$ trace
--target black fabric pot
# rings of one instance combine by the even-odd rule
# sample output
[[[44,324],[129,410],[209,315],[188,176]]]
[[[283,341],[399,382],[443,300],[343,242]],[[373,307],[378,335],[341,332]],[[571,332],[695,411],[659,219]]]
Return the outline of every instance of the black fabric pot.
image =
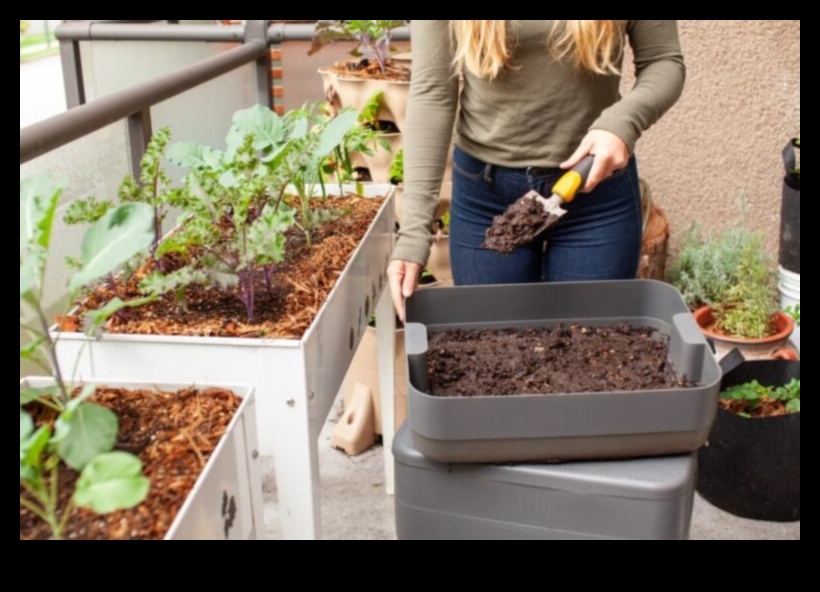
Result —
[[[787,522],[800,520],[800,413],[770,418],[743,418],[720,408],[707,445],[700,450],[697,490],[711,504],[739,517],[758,520]],[[753,361],[745,362],[739,353],[733,352],[727,359],[722,389],[755,380],[764,385],[782,386],[794,378],[800,379],[800,362],[777,360]],[[731,368],[739,359],[742,363]]]
[[[794,273],[800,273],[800,174],[795,172],[797,161],[795,150],[797,139],[790,141],[784,149],[783,155],[785,170],[781,211],[781,223],[779,259],[781,266]]]

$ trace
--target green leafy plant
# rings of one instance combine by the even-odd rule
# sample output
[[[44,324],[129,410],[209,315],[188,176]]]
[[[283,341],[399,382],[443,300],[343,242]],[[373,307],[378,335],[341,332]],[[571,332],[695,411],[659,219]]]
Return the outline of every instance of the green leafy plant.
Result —
[[[782,403],[788,413],[800,413],[800,379],[792,379],[789,383],[782,387],[763,386],[756,380],[729,388],[721,393],[721,401],[735,403],[732,407],[740,415],[748,417],[761,408],[764,404],[778,401]]]
[[[711,306],[717,323],[716,328],[732,336],[748,338],[761,338],[771,334],[771,317],[776,310],[776,279],[773,265],[766,253],[761,235],[739,228],[730,228],[716,237],[706,237],[697,226],[693,226],[684,238],[679,258],[670,270],[670,281],[680,290],[689,306],[694,309],[704,305]]]
[[[281,118],[269,109],[257,106],[236,113],[226,140],[227,148],[224,152],[194,143],[176,144],[169,149],[168,156],[171,161],[189,170],[186,179],[185,218],[179,229],[160,246],[159,253],[183,252],[192,257],[191,264],[170,274],[157,273],[146,279],[142,287],[152,294],[184,290],[185,286],[195,283],[223,288],[236,286],[250,322],[255,318],[254,295],[261,277],[270,291],[275,266],[285,258],[286,232],[295,226],[303,231],[310,245],[312,228],[343,214],[336,210],[311,206],[314,199],[324,197],[324,170],[328,160],[345,143],[347,135],[356,125],[358,114],[344,109],[334,119],[321,118],[314,109],[299,110]],[[295,208],[285,198],[289,192],[297,195]]]
[[[764,253],[762,237],[756,235],[754,239],[744,245],[741,251],[734,283],[726,288],[720,302],[713,310],[717,322],[716,327],[727,334],[747,338],[762,338],[771,334],[771,316],[777,310],[775,277],[772,270],[773,266]]]
[[[792,317],[795,321],[798,327],[800,327],[800,304],[798,304],[793,306],[787,307],[784,311]]]
[[[95,391],[94,386],[73,389],[60,366],[42,303],[46,272],[56,210],[62,188],[47,175],[20,182],[20,272],[21,330],[29,337],[20,349],[20,359],[44,368],[52,377],[54,385],[48,388],[25,388],[20,391],[20,461],[21,505],[47,523],[56,539],[60,537],[74,506],[89,507],[98,512],[129,508],[141,502],[149,490],[148,480],[141,475],[141,463],[135,456],[113,451],[119,422],[113,412],[88,400]],[[84,235],[79,268],[71,279],[69,287],[73,296],[85,285],[107,275],[150,245],[153,237],[153,211],[148,205],[132,203],[109,209]],[[71,500],[66,508],[59,508],[59,467],[61,462],[81,473]],[[45,416],[36,421],[29,412],[32,406],[43,408]],[[115,314],[120,308],[111,305],[106,314]]]
[[[172,209],[184,206],[186,194],[181,189],[172,187],[170,176],[162,165],[165,152],[171,140],[170,128],[159,129],[152,137],[141,161],[140,180],[136,179],[130,175],[125,176],[119,188],[118,195],[119,203],[143,203],[150,206],[154,213],[154,237],[152,245],[152,254],[156,259],[156,252],[163,237],[163,223]],[[66,211],[64,221],[69,225],[94,223],[115,205],[112,200],[97,200],[94,196],[73,202]]]
[[[392,35],[395,29],[406,25],[408,21],[404,20],[337,20],[333,21],[320,21],[317,25],[309,55],[313,55],[325,46],[339,40],[356,40],[357,46],[349,53],[355,57],[361,57],[367,60],[376,62],[382,72],[386,71],[392,48]]]
[[[396,154],[391,165],[390,174],[391,182],[396,185],[402,184],[404,180],[404,153],[402,148]]]

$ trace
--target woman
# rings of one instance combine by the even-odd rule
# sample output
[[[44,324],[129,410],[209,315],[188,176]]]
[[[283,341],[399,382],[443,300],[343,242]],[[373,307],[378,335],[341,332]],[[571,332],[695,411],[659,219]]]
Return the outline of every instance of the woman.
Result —
[[[456,132],[449,246],[456,285],[635,278],[641,241],[641,210],[636,163],[633,154],[637,138],[675,103],[683,88],[685,72],[675,21],[561,21],[413,20],[412,24],[413,72],[405,138],[405,192],[400,235],[387,273],[398,314],[403,318],[403,300],[415,291],[419,274],[429,255],[434,215],[455,120]],[[510,204],[533,188],[548,197],[552,183],[589,153],[596,157],[582,195],[564,207],[569,213],[529,245],[505,256],[482,247],[486,229]],[[626,41],[635,54],[636,80],[634,88],[621,98],[619,72]],[[464,84],[459,104],[459,74]]]

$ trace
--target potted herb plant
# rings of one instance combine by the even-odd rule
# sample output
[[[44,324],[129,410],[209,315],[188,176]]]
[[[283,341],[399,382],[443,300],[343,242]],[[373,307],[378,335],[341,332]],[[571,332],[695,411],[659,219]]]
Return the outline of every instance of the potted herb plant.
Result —
[[[670,271],[670,280],[679,289],[694,312],[695,318],[702,330],[715,344],[719,357],[738,346],[746,357],[767,357],[785,346],[794,328],[794,320],[778,309],[775,276],[772,263],[766,255],[761,236],[742,229],[732,228],[711,239],[706,239],[697,227],[693,227],[684,239],[680,256]]]
[[[71,360],[83,350],[82,363],[86,377],[108,376],[123,380],[193,380],[203,384],[253,383],[257,394],[261,454],[274,455],[282,528],[286,539],[320,538],[317,440],[356,348],[386,284],[385,272],[391,251],[394,226],[390,186],[332,185],[328,167],[339,158],[340,149],[361,141],[359,114],[347,109],[331,120],[308,108],[279,117],[268,108],[256,107],[236,113],[223,149],[183,142],[168,148],[168,157],[188,172],[174,199],[184,212],[176,229],[166,236],[156,250],[159,261],[140,268],[119,282],[129,300],[151,299],[104,324],[99,338],[85,346],[81,334],[61,332],[57,355]],[[103,307],[115,294],[102,285],[76,311]]]
[[[757,520],[800,521],[800,362],[779,360],[758,360],[746,361],[738,351],[733,351],[720,362],[724,373],[718,414],[707,444],[699,453],[698,492],[713,505],[740,517]]]
[[[181,388],[168,385],[105,382],[105,386],[79,383],[64,372],[76,367],[72,360],[60,360],[41,302],[55,212],[61,191],[47,176],[21,181],[21,330],[29,337],[20,347],[21,363],[42,367],[51,377],[21,379],[20,412],[21,539],[123,539],[146,538],[187,539],[195,538],[238,539],[254,538],[261,527],[261,481],[251,453],[255,448],[255,422],[251,389],[238,390],[239,396],[224,389]],[[74,294],[100,277],[105,277],[151,244],[153,236],[153,210],[146,204],[132,203],[110,208],[84,235],[81,258],[69,286]],[[90,331],[125,309],[129,303],[114,300],[85,319]]]
[[[353,40],[356,45],[351,52],[355,60],[337,63],[319,70],[324,82],[326,95],[338,101],[339,107],[351,107],[359,112],[375,93],[381,91],[379,119],[394,122],[400,131],[404,131],[407,99],[409,95],[410,67],[405,63],[393,63],[391,56],[393,30],[406,25],[408,21],[398,20],[338,20],[334,21],[321,21],[317,23],[315,36],[309,54],[314,54],[327,44],[342,40]]]
[[[382,101],[383,91],[377,91],[364,106],[360,115],[360,123],[374,133],[374,139],[369,149],[361,152],[362,157],[369,171],[371,180],[378,184],[393,183],[394,165],[395,155],[402,153],[402,135],[394,122],[380,119],[380,105]]]

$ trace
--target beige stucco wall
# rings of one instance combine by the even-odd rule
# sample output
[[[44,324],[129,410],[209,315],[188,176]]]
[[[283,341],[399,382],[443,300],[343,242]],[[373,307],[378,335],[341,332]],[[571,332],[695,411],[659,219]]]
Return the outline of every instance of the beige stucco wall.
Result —
[[[694,219],[708,228],[719,229],[735,222],[742,216],[741,201],[745,200],[748,226],[765,231],[770,246],[776,250],[779,232],[779,214],[783,169],[780,153],[787,140],[800,133],[800,20],[754,21],[679,20],[688,74],[685,91],[680,101],[659,123],[645,134],[637,149],[642,175],[649,181],[656,199],[669,214],[675,241]]]

